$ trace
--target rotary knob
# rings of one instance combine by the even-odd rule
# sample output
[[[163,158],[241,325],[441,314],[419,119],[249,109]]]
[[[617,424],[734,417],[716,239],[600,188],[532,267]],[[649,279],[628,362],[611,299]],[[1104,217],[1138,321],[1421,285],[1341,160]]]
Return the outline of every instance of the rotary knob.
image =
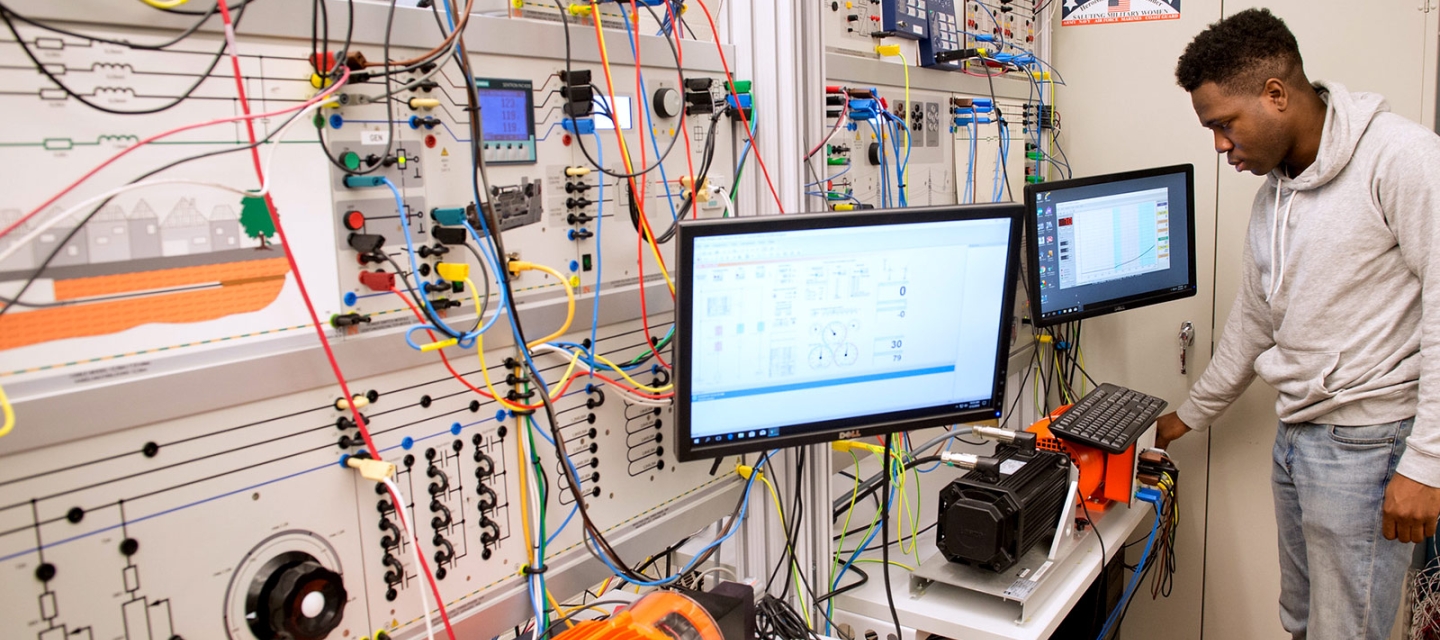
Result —
[[[656,90],[653,97],[653,107],[657,115],[663,118],[670,118],[679,115],[683,109],[683,103],[682,96],[674,89],[662,87]]]
[[[247,595],[246,619],[251,630],[259,640],[323,640],[340,625],[347,598],[342,577],[307,554],[292,552],[272,559],[256,578]]]

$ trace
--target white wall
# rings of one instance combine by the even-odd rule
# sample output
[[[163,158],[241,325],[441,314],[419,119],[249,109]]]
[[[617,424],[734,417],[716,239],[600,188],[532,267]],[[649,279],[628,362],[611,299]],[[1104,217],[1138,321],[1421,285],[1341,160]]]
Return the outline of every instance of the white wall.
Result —
[[[1240,254],[1251,200],[1261,178],[1235,175],[1217,162],[1209,133],[1198,126],[1187,96],[1173,81],[1174,62],[1193,35],[1217,19],[1261,2],[1185,3],[1183,18],[1178,21],[1057,28],[1055,59],[1069,86],[1061,90],[1058,108],[1064,117],[1066,147],[1077,176],[1181,162],[1196,164],[1200,293],[1197,298],[1087,322],[1085,344],[1092,374],[1164,397],[1175,407],[1208,358],[1213,332],[1224,326],[1238,282]],[[1260,382],[1208,433],[1189,436],[1172,447],[1182,467],[1182,520],[1178,552],[1180,566],[1173,595],[1168,601],[1150,601],[1147,589],[1131,609],[1122,634],[1131,637],[1200,638],[1285,638],[1277,618],[1278,560],[1269,481],[1269,454],[1274,434],[1273,391]],[[1371,0],[1361,3],[1332,0],[1279,0],[1263,3],[1285,19],[1297,36],[1311,77],[1334,80],[1353,88],[1384,93],[1397,113],[1428,123],[1434,122],[1436,12],[1416,9],[1434,0]],[[1175,333],[1182,318],[1196,323],[1197,338],[1189,377],[1177,376]]]

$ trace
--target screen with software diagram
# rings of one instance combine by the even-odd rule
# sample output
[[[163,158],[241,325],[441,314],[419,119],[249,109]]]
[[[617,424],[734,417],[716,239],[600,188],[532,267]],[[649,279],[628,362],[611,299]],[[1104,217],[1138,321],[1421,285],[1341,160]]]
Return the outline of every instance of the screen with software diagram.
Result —
[[[1027,280],[1034,322],[1039,326],[1048,326],[1194,295],[1196,291],[1193,202],[1193,166],[1182,165],[1169,167],[1026,186],[1027,224],[1032,234],[1027,245]]]
[[[678,458],[685,460],[995,417],[1002,401],[1011,312],[1014,296],[1022,209],[1016,204],[686,222],[680,228],[676,361]]]

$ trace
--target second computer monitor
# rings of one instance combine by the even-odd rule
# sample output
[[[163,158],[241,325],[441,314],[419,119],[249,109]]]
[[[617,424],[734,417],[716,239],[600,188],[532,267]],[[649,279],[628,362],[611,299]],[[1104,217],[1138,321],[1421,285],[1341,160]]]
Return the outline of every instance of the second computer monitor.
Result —
[[[1030,185],[1025,188],[1028,229],[1026,282],[1030,297],[1032,318],[1037,326],[1048,326],[1195,295],[1196,280],[1193,166],[1189,164]]]

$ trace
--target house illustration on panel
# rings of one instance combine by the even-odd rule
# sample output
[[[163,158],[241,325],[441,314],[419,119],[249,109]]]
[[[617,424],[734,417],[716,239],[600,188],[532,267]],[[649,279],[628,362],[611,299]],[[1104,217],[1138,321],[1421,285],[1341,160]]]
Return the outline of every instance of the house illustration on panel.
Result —
[[[26,244],[18,249],[15,253],[0,261],[0,272],[33,269],[38,265],[34,256],[33,244]],[[7,251],[34,227],[27,222],[16,229],[10,234],[0,238],[0,252]],[[0,211],[0,228],[7,227],[23,216],[23,212],[18,209],[5,209]]]
[[[161,224],[160,232],[163,252],[164,256],[175,256],[206,253],[211,250],[209,221],[200,213],[193,199],[181,198]]]
[[[144,199],[138,201],[127,217],[128,235],[131,259],[157,258],[162,256],[162,250],[159,219],[156,213]]]
[[[86,226],[89,243],[89,261],[92,265],[96,263],[126,261],[131,257],[131,247],[129,239],[129,222],[125,213],[121,207],[112,204],[99,212]]]
[[[227,205],[217,205],[212,210],[210,217],[212,251],[221,251],[242,248],[244,236],[240,226],[238,213],[231,207]]]

